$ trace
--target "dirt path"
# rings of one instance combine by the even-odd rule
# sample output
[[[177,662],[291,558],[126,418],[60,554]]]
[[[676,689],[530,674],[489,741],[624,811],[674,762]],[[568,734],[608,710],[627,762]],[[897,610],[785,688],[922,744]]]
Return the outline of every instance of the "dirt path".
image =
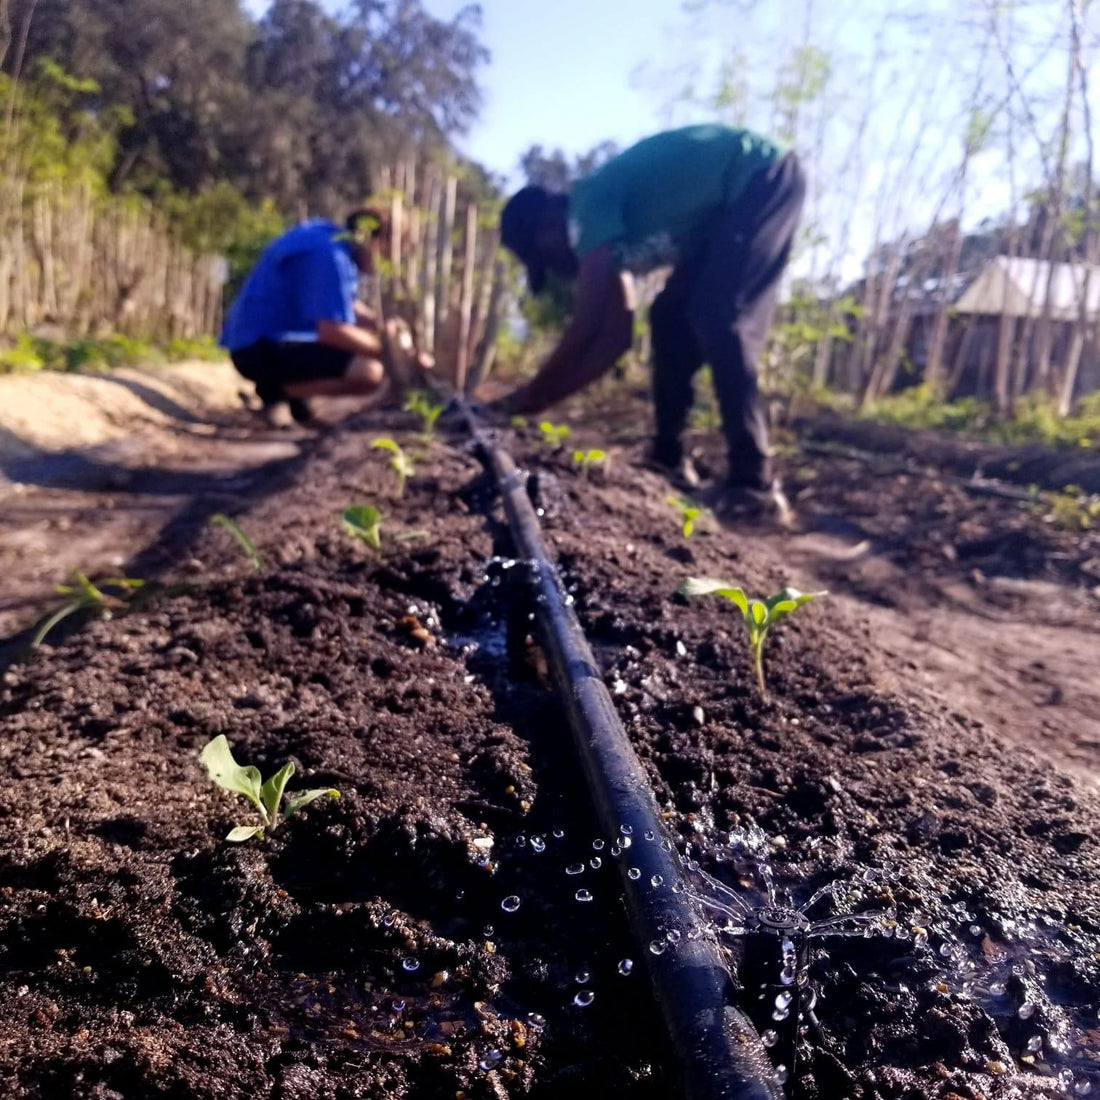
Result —
[[[36,621],[55,598],[55,586],[68,580],[73,569],[100,575],[116,574],[182,517],[236,510],[256,494],[260,483],[297,458],[311,436],[288,426],[278,431],[259,431],[237,395],[242,382],[227,362],[195,362],[145,368],[126,368],[100,375],[44,374],[0,377],[0,640]],[[335,420],[349,412],[347,403],[331,402],[321,413]]]

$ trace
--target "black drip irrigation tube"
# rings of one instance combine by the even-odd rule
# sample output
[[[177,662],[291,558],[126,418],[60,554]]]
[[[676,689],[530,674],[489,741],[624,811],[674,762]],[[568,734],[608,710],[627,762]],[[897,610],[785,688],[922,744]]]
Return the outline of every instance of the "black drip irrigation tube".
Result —
[[[734,985],[713,932],[695,911],[679,855],[661,823],[657,804],[641,765],[618,718],[580,624],[544,546],[537,514],[528,493],[527,480],[507,452],[490,444],[467,411],[466,419],[477,447],[501,494],[517,555],[527,572],[538,630],[553,681],[560,692],[598,821],[619,866],[629,919],[648,966],[664,1027],[669,1037],[685,1100],[781,1100],[784,1094],[755,1027],[734,1002]]]

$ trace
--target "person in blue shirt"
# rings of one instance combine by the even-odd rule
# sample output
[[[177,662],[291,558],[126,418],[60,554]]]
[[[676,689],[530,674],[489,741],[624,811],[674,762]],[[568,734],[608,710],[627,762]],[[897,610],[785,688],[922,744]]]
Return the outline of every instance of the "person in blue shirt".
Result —
[[[381,220],[377,212],[364,208],[352,212],[342,227],[328,221],[310,220],[286,232],[265,249],[227,313],[220,340],[240,374],[254,383],[265,413],[287,401],[293,418],[300,424],[317,426],[307,399],[312,396],[371,395],[383,384],[382,344],[375,319],[357,297],[359,275],[372,272],[381,237]]]

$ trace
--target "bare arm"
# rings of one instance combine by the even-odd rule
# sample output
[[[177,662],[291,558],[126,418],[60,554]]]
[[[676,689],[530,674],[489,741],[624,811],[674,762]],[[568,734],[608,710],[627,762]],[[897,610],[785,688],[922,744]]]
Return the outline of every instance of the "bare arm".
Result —
[[[317,333],[319,342],[324,345],[359,356],[377,359],[383,354],[381,342],[376,334],[356,324],[332,321],[320,321],[317,325]]]
[[[606,372],[630,346],[632,337],[632,312],[630,298],[624,278],[616,269],[609,245],[604,245],[585,257],[581,263],[576,311],[557,346],[533,378],[501,402],[510,413],[536,413],[574,393]]]

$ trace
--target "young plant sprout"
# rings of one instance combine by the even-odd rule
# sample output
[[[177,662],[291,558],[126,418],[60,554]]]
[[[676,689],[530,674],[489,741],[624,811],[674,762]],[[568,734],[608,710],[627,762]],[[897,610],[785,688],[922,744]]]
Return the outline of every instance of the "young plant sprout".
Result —
[[[398,481],[396,496],[399,498],[403,497],[407,480],[415,473],[412,462],[401,447],[393,439],[387,438],[375,439],[371,444],[372,449],[387,450],[391,455],[389,466],[396,474]]]
[[[562,449],[566,440],[571,434],[571,430],[568,425],[556,425],[549,421],[541,421],[538,426],[543,444],[555,451]]]
[[[342,515],[343,530],[350,536],[360,539],[376,551],[381,550],[381,538],[380,529],[382,513],[372,505],[352,505],[345,509]]]
[[[727,581],[708,578],[687,578],[679,587],[678,594],[690,597],[709,595],[718,595],[734,604],[740,611],[748,633],[750,647],[761,698],[766,699],[767,695],[762,660],[763,647],[770,628],[807,602],[827,594],[826,592],[804,593],[787,587],[774,595],[763,600],[749,598],[743,590]]]
[[[696,520],[704,514],[706,510],[687,499],[671,496],[667,498],[667,503],[671,504],[678,510],[682,533],[685,539],[690,538],[695,530]]]
[[[211,516],[208,521],[211,525],[223,527],[231,535],[248,559],[253,569],[258,572],[262,572],[264,568],[264,561],[253,542],[233,519],[223,513],[218,513]]]
[[[286,784],[295,772],[295,765],[289,761],[265,782],[255,766],[240,766],[232,755],[228,741],[224,735],[218,735],[205,746],[200,757],[212,781],[223,789],[243,796],[251,802],[260,815],[260,824],[235,826],[224,839],[233,842],[241,842],[263,835],[265,829],[273,831],[295,813],[322,796],[340,797],[338,790],[328,788],[307,790],[288,794],[283,805]]]
[[[145,584],[144,580],[122,577],[105,579],[97,585],[92,583],[84,572],[73,571],[73,584],[56,586],[57,594],[68,598],[61,605],[38,623],[30,641],[31,648],[37,648],[60,622],[74,614],[85,611],[91,612],[103,618],[110,618],[113,610],[124,605],[125,600]],[[104,591],[111,588],[120,590],[117,596]]]
[[[511,427],[518,430],[528,428],[528,422],[527,418],[521,415],[512,415],[509,421]]]
[[[572,459],[574,464],[582,474],[586,474],[593,468],[602,464],[606,461],[607,455],[603,450],[597,449],[581,450],[573,450]]]
[[[436,422],[446,406],[435,401],[429,392],[422,390],[416,390],[409,393],[403,407],[405,411],[410,412],[420,417],[423,437],[426,441],[431,439],[434,431]]]

